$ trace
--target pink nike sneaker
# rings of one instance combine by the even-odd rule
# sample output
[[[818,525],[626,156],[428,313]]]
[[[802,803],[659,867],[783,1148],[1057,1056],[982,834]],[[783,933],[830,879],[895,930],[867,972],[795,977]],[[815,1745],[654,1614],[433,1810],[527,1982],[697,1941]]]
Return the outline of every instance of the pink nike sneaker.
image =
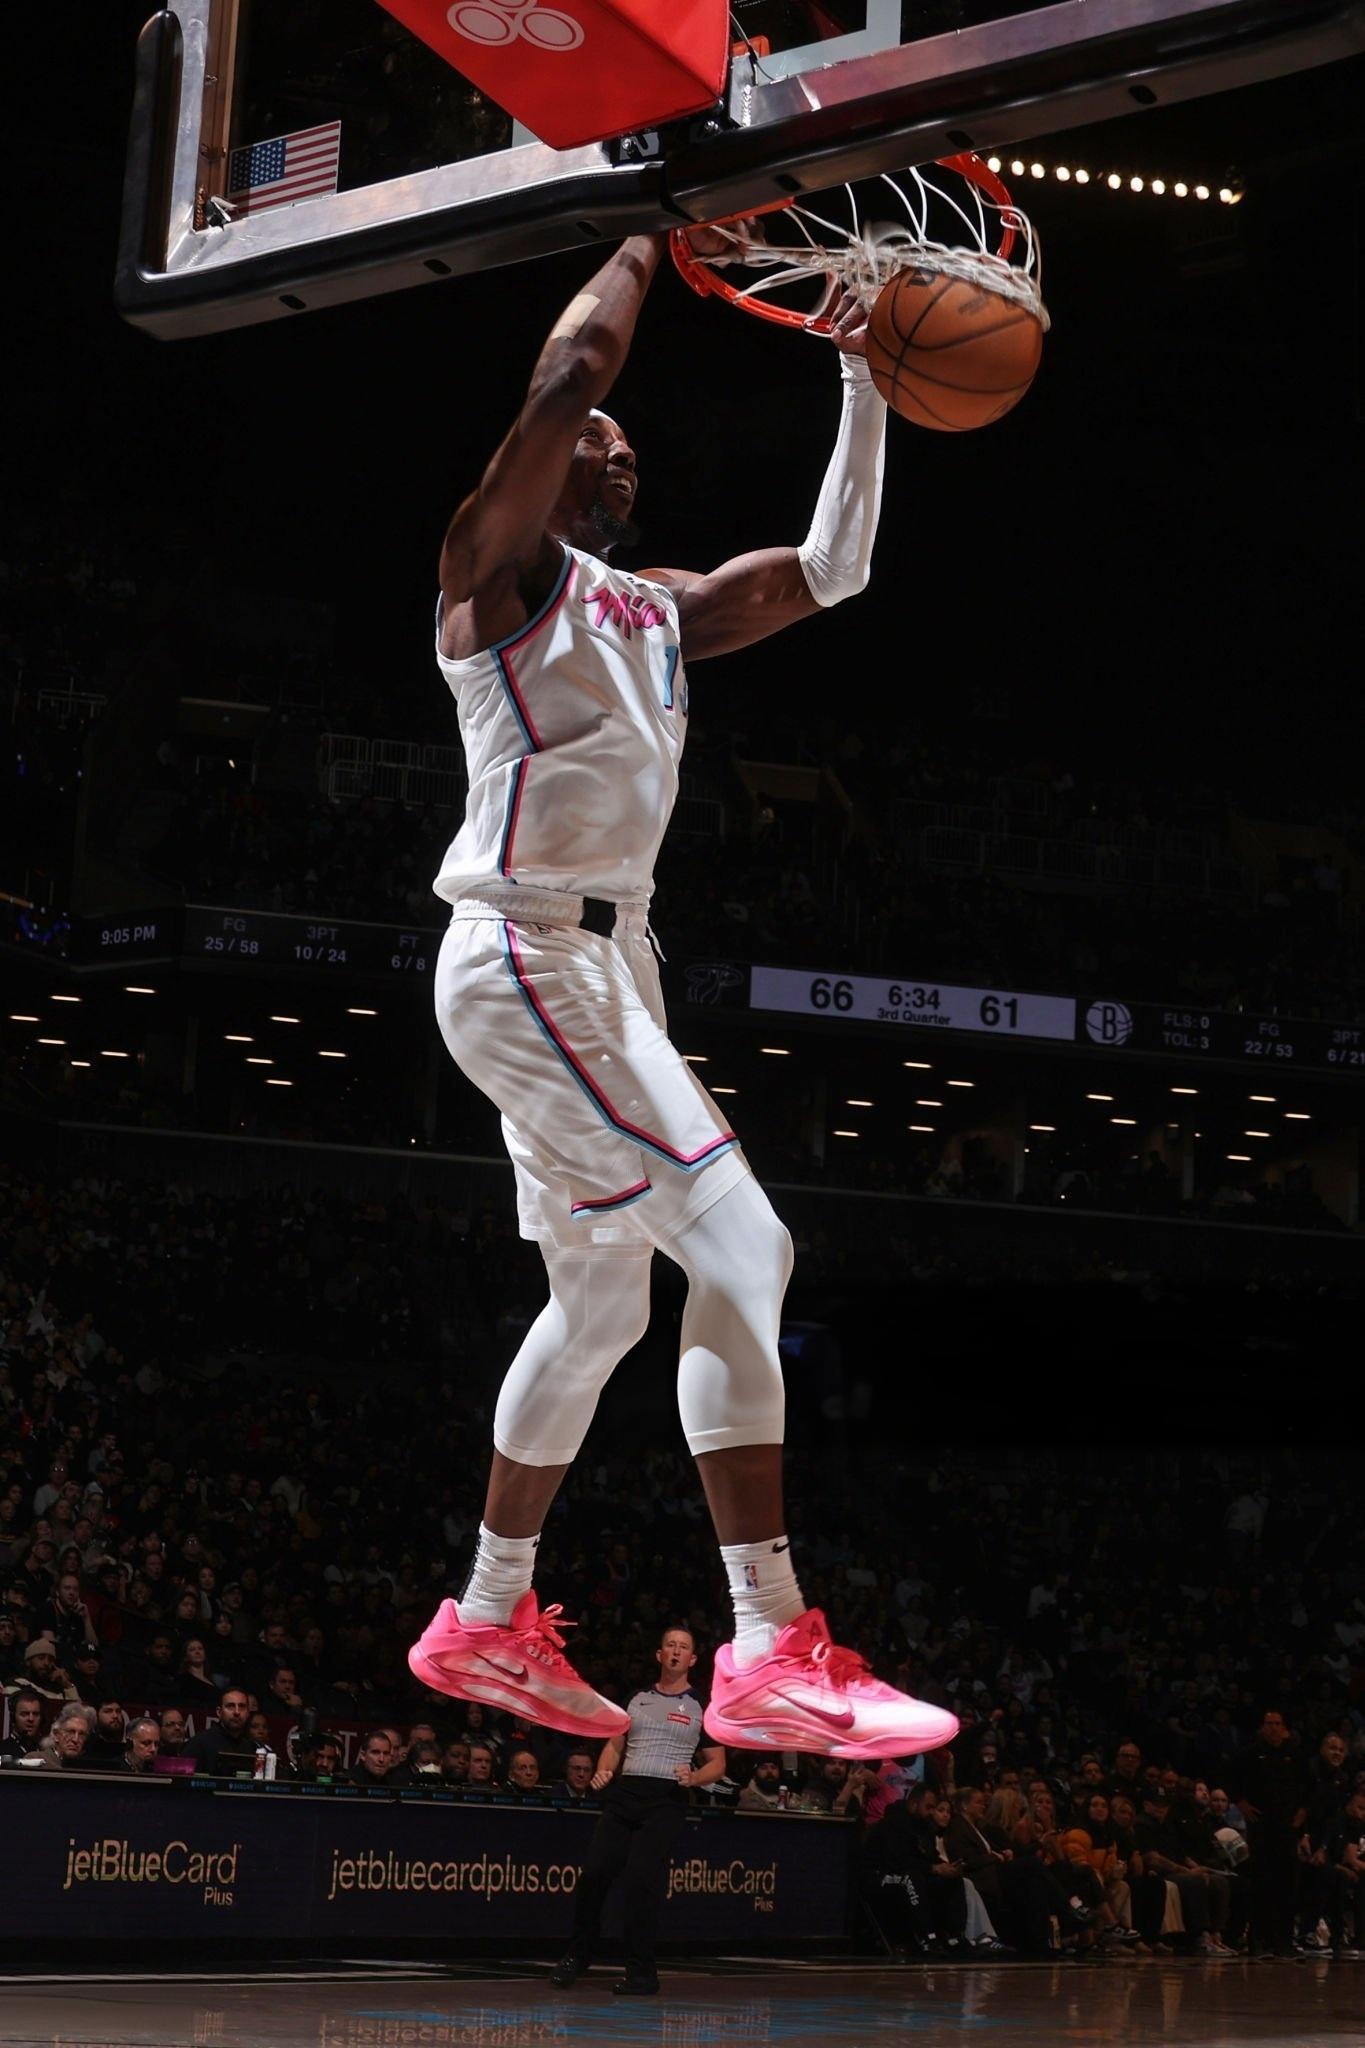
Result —
[[[714,1741],[743,1749],[791,1749],[858,1760],[900,1757],[937,1748],[953,1740],[960,1726],[956,1717],[945,1710],[913,1698],[876,1679],[861,1655],[833,1643],[822,1611],[811,1608],[782,1630],[770,1654],[753,1665],[736,1669],[730,1644],[721,1646],[715,1656],[711,1700],[704,1714],[704,1730]]]
[[[444,1600],[430,1625],[408,1653],[409,1668],[426,1685],[451,1696],[523,1715],[530,1721],[580,1738],[615,1739],[629,1731],[629,1716],[590,1687],[573,1669],[563,1654],[563,1629],[575,1625],[564,1619],[558,1604],[541,1611],[533,1589],[520,1599],[508,1625],[466,1625],[460,1620],[454,1599]]]

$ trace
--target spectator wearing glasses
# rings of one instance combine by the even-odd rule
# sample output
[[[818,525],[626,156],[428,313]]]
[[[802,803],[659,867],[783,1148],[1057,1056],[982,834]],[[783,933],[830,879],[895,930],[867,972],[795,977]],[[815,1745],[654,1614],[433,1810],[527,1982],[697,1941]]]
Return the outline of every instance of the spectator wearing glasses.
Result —
[[[81,1703],[62,1706],[48,1735],[39,1746],[45,1768],[76,1771],[87,1767],[85,1753],[95,1718],[95,1710]]]

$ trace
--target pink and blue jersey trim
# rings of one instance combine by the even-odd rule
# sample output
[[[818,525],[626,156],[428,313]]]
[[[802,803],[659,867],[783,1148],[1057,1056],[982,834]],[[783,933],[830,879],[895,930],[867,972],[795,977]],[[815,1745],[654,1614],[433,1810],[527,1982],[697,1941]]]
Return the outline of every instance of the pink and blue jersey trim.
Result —
[[[685,1172],[694,1173],[739,1143],[735,1134],[726,1130],[693,1153],[685,1153],[658,1136],[630,1122],[616,1109],[555,1024],[524,968],[513,925],[505,921],[502,925],[502,946],[508,971],[539,1031],[605,1123],[620,1135]],[[607,1197],[600,1206],[612,1207],[642,1197],[648,1190],[648,1182],[634,1185],[621,1196]],[[582,1205],[596,1209],[598,1202]]]
[[[651,1183],[645,1178],[615,1195],[571,1203],[571,1215],[576,1216],[587,1214],[601,1214],[630,1206],[650,1191]]]
[[[513,844],[521,810],[530,759],[545,748],[516,673],[516,657],[558,612],[569,593],[576,559],[566,548],[563,566],[546,601],[517,633],[492,644],[489,649],[507,703],[529,752],[516,763],[510,783],[499,855],[499,873],[511,880]]]

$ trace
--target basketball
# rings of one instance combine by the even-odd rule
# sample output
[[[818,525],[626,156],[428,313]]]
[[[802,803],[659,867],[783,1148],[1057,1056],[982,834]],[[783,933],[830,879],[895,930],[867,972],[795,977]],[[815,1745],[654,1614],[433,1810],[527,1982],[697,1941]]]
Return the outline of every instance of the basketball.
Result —
[[[889,406],[908,421],[938,430],[959,433],[986,425],[1010,412],[1033,382],[1041,357],[1043,326],[1034,313],[993,290],[936,271],[910,267],[896,273],[881,290],[868,321],[866,355],[874,383]]]

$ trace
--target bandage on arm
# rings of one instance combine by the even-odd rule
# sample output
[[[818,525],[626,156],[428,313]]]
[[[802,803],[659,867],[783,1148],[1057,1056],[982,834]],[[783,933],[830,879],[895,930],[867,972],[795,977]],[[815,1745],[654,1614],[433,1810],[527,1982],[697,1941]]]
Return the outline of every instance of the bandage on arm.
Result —
[[[797,552],[805,581],[816,602],[827,608],[865,589],[880,509],[887,409],[861,356],[842,356],[843,406],[836,440],[809,533]]]

